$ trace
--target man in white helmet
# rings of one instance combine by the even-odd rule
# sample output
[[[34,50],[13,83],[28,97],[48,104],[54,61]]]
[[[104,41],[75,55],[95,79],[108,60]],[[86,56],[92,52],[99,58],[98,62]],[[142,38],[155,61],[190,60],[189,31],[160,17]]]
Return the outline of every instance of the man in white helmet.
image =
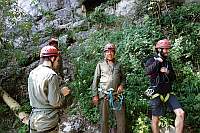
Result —
[[[109,123],[110,117],[114,115],[114,120],[116,123],[117,129],[117,133],[125,133],[125,103],[123,94],[125,82],[125,78],[123,73],[121,64],[115,59],[116,48],[114,44],[110,43],[109,43],[105,45],[104,50],[104,55],[105,59],[97,64],[94,76],[92,87],[93,101],[94,105],[99,105],[100,113],[101,117],[100,115],[101,120],[100,121],[101,129],[101,133],[109,133],[109,128],[114,129],[115,129],[115,127],[111,127],[109,126],[113,123]]]

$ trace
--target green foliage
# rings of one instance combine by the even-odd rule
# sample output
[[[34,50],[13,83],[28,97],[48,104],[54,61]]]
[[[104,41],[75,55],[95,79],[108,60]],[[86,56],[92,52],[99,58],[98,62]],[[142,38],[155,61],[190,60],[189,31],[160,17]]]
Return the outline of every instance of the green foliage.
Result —
[[[23,31],[30,31],[30,30],[32,27],[32,22],[23,22],[21,23],[20,23],[18,28],[19,28]]]
[[[41,14],[44,14],[45,18],[46,16],[47,21],[50,21],[54,19],[55,17],[55,13],[54,15],[52,11],[45,11]]]
[[[149,133],[151,131],[150,124],[150,119],[146,116],[143,114],[141,114],[138,118],[136,122],[136,126],[133,126],[133,131],[134,129],[133,133]]]
[[[29,130],[28,125],[23,125],[18,129],[18,133],[28,133]]]
[[[13,120],[15,117],[15,116],[8,106],[1,102],[3,102],[2,98],[1,100],[0,98],[1,103],[0,101],[0,133],[6,133],[4,132],[8,131],[9,127],[12,127],[13,121]]]
[[[192,42],[196,43],[196,39],[198,38],[199,30],[199,24],[200,20],[199,19],[200,5],[198,4],[190,4],[188,5],[177,7],[177,9],[173,11],[169,14],[164,15],[160,17],[160,21],[162,22],[163,27],[165,27],[170,33],[172,38],[177,37],[185,36],[189,36],[192,38],[186,37],[191,41],[192,39]],[[177,17],[178,16],[180,17]]]
[[[0,68],[4,68],[7,64],[8,62],[8,58],[6,57],[9,57],[8,52],[6,50],[2,50],[1,48],[0,53]]]
[[[148,107],[146,100],[143,97],[143,92],[147,86],[147,79],[144,80],[144,72],[141,66],[141,60],[146,54],[150,52],[149,48],[152,47],[152,42],[161,36],[157,27],[153,24],[146,24],[145,26],[125,25],[120,28],[110,29],[105,28],[96,32],[92,35],[90,37],[84,44],[78,45],[80,46],[69,51],[74,51],[69,54],[73,60],[74,59],[75,66],[77,67],[76,80],[72,83],[75,93],[77,99],[81,101],[82,112],[92,121],[96,121],[98,117],[93,116],[97,113],[90,103],[89,105],[87,101],[91,101],[91,90],[90,86],[92,82],[93,75],[97,62],[101,59],[103,59],[103,52],[102,50],[105,44],[109,42],[115,43],[117,46],[117,58],[123,65],[127,76],[126,97],[126,102],[127,108],[135,117],[130,119],[136,119],[141,113],[146,114]]]
[[[121,1],[119,0],[107,0],[106,4],[110,6],[114,6]]]
[[[24,52],[20,50],[15,50],[15,56],[17,63],[21,66],[27,66],[25,65],[29,62],[28,61],[27,53]]]
[[[0,104],[1,105],[0,108],[0,114],[2,114],[8,111],[9,109],[6,105]]]
[[[181,100],[184,106],[184,110],[186,110],[186,117],[185,124],[190,127],[194,127],[192,128],[197,132],[199,132],[200,131],[199,126],[200,121],[199,112],[198,114],[200,107],[200,95],[198,90],[198,93],[189,93],[189,95],[180,97]]]
[[[95,11],[89,14],[88,19],[88,20],[91,24],[92,25],[96,24],[100,26],[100,27],[103,26],[112,26],[119,22],[120,18],[117,17],[113,15],[108,15],[108,14],[104,12],[105,7],[106,7],[105,5],[101,5],[101,6],[95,8]]]
[[[39,45],[39,40],[41,35],[39,33],[35,33],[34,35],[33,33],[32,40],[33,41],[35,45]]]
[[[186,123],[195,129],[199,124],[199,116],[196,109],[200,109],[198,104],[199,96],[195,96],[195,94],[199,94],[200,79],[199,72],[199,57],[200,59],[199,50],[199,22],[197,17],[199,14],[198,9],[199,5],[189,6],[186,5],[179,8],[173,12],[159,15],[160,22],[146,15],[144,19],[143,23],[136,25],[126,19],[118,19],[119,22],[111,24],[107,23],[107,18],[103,12],[103,7],[97,8],[94,13],[90,13],[90,20],[91,24],[100,24],[101,26],[98,31],[94,33],[85,41],[77,47],[74,47],[68,51],[70,56],[73,60],[76,67],[76,73],[75,80],[71,84],[75,90],[74,94],[78,101],[82,101],[81,110],[86,117],[95,123],[98,119],[97,112],[91,104],[91,85],[95,67],[98,61],[103,58],[103,48],[106,43],[111,42],[117,45],[117,60],[121,62],[123,65],[126,77],[126,97],[127,119],[129,126],[135,132],[143,131],[141,132],[149,132],[150,125],[146,115],[148,112],[148,103],[143,94],[148,86],[148,81],[142,64],[144,59],[148,56],[153,53],[152,48],[156,41],[163,38],[170,38],[173,46],[170,53],[171,58],[177,74],[177,81],[174,87],[174,91],[182,104],[185,111],[190,113],[186,117]],[[170,115],[161,119],[161,126],[167,126],[173,124],[174,120]],[[184,18],[188,18],[187,14],[197,19],[188,19],[188,21],[184,21],[179,16],[183,15],[179,11],[189,8],[185,14]],[[191,95],[196,97],[189,98]],[[192,99],[196,101],[192,103]],[[194,106],[186,106],[191,104]],[[167,29],[167,34],[164,30]],[[93,116],[95,116],[95,121]],[[196,116],[194,120],[194,116]]]
[[[16,119],[15,120],[13,124],[13,127],[16,129],[17,133],[28,133],[29,131],[29,126],[25,124],[23,124],[18,118]]]
[[[22,99],[21,106],[21,108],[17,111],[20,112],[24,112],[29,114],[31,112],[32,108],[30,105],[29,100],[27,99]]]
[[[166,0],[149,0],[148,9],[148,10],[150,14],[159,18],[162,14],[161,13],[161,9],[164,5],[166,9],[167,4],[166,6]]]
[[[160,120],[159,127],[168,127],[173,124],[173,120],[169,117],[161,117]]]

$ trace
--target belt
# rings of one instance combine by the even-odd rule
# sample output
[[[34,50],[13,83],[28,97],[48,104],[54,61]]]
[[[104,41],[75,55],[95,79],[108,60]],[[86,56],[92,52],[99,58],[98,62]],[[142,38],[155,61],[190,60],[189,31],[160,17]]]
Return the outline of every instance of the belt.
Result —
[[[32,107],[32,111],[44,111],[51,110],[55,110],[55,108],[42,108]]]
[[[117,95],[118,93],[116,91],[115,92],[113,88],[107,89],[109,90],[103,90],[105,89],[98,88],[98,91],[103,93],[107,95],[108,95],[111,90],[113,95]]]
[[[47,133],[52,131],[56,129],[58,127],[56,126],[54,127],[44,131],[38,131],[35,129],[30,129],[33,131],[37,131],[37,133]]]

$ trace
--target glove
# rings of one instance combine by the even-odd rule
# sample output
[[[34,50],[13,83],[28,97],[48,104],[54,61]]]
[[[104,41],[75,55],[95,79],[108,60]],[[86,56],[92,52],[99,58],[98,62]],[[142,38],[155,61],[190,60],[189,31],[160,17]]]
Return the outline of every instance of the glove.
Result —
[[[155,95],[156,87],[157,86],[151,86],[144,92],[146,96],[150,97],[153,96],[154,93]]]
[[[145,93],[146,96],[151,97],[153,95],[154,91],[154,90],[149,88],[149,89],[146,90]]]

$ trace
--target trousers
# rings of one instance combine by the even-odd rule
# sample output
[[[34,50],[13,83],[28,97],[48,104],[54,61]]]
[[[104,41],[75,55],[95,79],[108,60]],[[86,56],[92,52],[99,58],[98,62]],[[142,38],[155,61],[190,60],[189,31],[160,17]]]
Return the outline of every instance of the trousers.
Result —
[[[109,133],[110,125],[109,121],[111,121],[110,116],[114,116],[113,118],[116,123],[117,129],[117,133],[125,133],[125,103],[123,103],[122,108],[122,109],[118,111],[119,110],[112,110],[109,106],[109,101],[105,98],[101,99],[100,102],[99,106],[100,112],[100,127],[101,133]]]

